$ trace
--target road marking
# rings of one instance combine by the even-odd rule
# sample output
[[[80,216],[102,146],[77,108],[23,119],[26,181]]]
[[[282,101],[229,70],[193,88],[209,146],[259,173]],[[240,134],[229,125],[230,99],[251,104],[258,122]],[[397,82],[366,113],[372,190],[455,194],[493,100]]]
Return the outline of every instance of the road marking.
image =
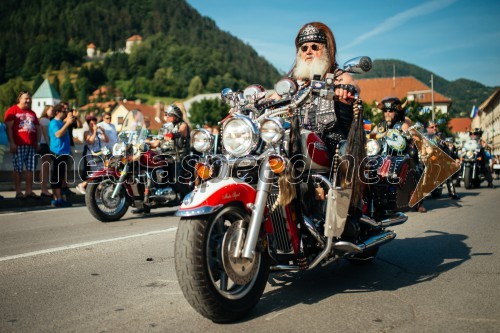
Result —
[[[29,257],[44,254],[62,251],[65,250],[72,249],[94,245],[109,242],[122,240],[140,237],[154,235],[163,233],[176,231],[177,227],[144,233],[126,236],[109,239],[103,240],[94,241],[70,245],[37,251],[26,253],[9,256],[4,257],[0,257],[0,262],[5,261],[16,259]]]
[[[35,214],[46,213],[52,213],[55,211],[61,212],[62,211],[70,210],[76,208],[81,208],[78,206],[71,207],[65,208],[57,208],[49,206],[45,207],[47,208],[41,209],[28,210],[17,212],[0,213],[0,217],[6,216],[17,215]],[[80,206],[83,207],[87,207],[85,206]]]

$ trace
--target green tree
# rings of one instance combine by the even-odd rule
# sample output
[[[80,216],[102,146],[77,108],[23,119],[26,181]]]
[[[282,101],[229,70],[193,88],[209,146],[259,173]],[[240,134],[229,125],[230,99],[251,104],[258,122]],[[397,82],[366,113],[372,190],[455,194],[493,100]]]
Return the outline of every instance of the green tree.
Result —
[[[0,86],[0,121],[3,121],[5,112],[8,108],[16,103],[16,99],[19,92],[25,90],[29,90],[26,83],[20,78],[16,78],[8,81],[8,82]]]
[[[41,74],[39,73],[35,78],[32,90],[34,94],[43,82],[44,80]]]
[[[57,73],[54,77],[52,84],[53,87],[58,94],[61,95],[60,83]]]
[[[88,103],[88,97],[90,93],[92,88],[90,82],[86,77],[81,77],[83,78],[78,78],[77,83],[77,104],[78,106],[82,106]]]
[[[197,75],[198,76],[194,76],[191,80],[188,89],[188,97],[196,96],[197,95],[203,92],[203,83],[201,77]]]
[[[211,126],[215,125],[227,115],[230,107],[219,99],[204,99],[199,102],[194,102],[191,106],[190,113],[190,121],[193,126],[202,126],[207,124]]]
[[[69,75],[66,75],[65,79],[61,87],[61,99],[67,101],[71,100],[76,98],[75,90],[73,85],[71,82]]]

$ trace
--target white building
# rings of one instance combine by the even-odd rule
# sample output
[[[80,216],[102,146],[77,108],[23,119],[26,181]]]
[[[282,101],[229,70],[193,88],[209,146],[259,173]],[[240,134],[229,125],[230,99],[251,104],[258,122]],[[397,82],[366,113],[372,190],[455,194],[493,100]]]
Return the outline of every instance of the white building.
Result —
[[[48,79],[45,79],[44,81],[33,95],[32,98],[32,110],[36,113],[37,117],[40,117],[46,105],[51,105],[53,106],[59,103],[61,99],[57,91],[53,88]]]
[[[134,45],[137,45],[141,43],[142,41],[142,37],[139,35],[134,35],[127,39],[126,44],[125,53],[130,54],[132,49]]]

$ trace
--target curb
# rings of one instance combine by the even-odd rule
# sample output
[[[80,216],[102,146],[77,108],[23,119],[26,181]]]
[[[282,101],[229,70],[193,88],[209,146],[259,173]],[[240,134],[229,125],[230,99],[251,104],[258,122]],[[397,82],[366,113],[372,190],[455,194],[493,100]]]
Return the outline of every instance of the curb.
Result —
[[[11,211],[16,211],[22,209],[40,207],[40,208],[51,207],[51,199],[49,198],[41,197],[36,199],[32,198],[27,198],[23,200],[12,198],[5,198],[0,201],[0,212]],[[75,195],[71,195],[65,199],[70,202],[74,205],[79,204],[85,205],[85,196],[80,194]]]

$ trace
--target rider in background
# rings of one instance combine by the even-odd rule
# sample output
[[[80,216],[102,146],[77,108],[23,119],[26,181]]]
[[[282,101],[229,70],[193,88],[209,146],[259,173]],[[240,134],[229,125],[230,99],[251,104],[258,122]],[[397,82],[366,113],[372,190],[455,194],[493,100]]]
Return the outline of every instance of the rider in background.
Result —
[[[397,129],[402,132],[407,131],[412,124],[411,120],[405,116],[406,111],[405,108],[405,103],[403,104],[399,98],[392,96],[388,96],[383,98],[377,106],[383,113],[385,119],[374,127],[371,134],[377,139],[383,138],[389,129]],[[418,165],[420,163],[418,159],[418,151],[412,146],[408,148],[408,153],[415,161]],[[421,213],[427,212],[427,210],[424,206],[422,200],[415,206],[415,210]]]
[[[470,131],[469,134],[471,140],[473,140],[477,141],[479,148],[480,146],[480,151],[479,155],[482,159],[479,161],[481,168],[481,170],[485,176],[486,179],[488,183],[487,187],[490,188],[494,188],[492,181],[493,181],[492,175],[487,162],[488,162],[486,157],[485,154],[486,148],[485,150],[486,144],[481,143],[482,140],[480,139],[483,133],[482,129],[476,128],[475,129]]]
[[[395,128],[403,132],[408,130],[409,126],[411,125],[411,121],[405,117],[405,105],[403,105],[400,99],[392,96],[388,96],[383,98],[381,102],[376,107],[381,110],[384,116],[384,120],[378,124],[372,131],[372,134],[378,139],[380,139],[386,135],[387,130]]]
[[[188,170],[188,156],[190,152],[190,128],[186,121],[184,120],[183,113],[180,107],[174,103],[168,106],[164,112],[164,127],[168,127],[170,131],[164,134],[163,138],[159,139],[149,140],[147,142],[151,148],[156,148],[160,147],[163,141],[174,141],[174,151],[170,152],[161,152],[169,155],[173,155],[175,163],[169,165],[168,169],[169,177],[169,181],[172,185],[172,187],[179,196],[179,203],[190,190],[186,183],[189,182],[189,177],[184,177],[184,172]],[[149,206],[145,206],[144,208],[137,208],[132,211],[133,214],[148,213],[150,212]]]
[[[437,125],[434,121],[430,120],[427,124],[426,128],[426,132],[425,136],[434,144],[440,148],[453,159],[456,160],[456,156],[453,156],[453,154],[448,147],[448,145],[441,139],[437,133]],[[447,188],[449,197],[454,200],[458,200],[459,198],[457,194],[451,176],[446,181]]]

